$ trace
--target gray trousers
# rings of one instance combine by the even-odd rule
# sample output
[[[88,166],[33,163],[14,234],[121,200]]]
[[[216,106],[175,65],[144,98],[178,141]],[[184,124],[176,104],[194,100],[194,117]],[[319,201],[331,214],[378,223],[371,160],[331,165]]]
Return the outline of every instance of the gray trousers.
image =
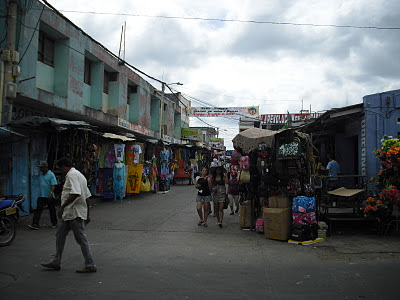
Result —
[[[95,267],[91,251],[86,234],[84,228],[84,221],[80,218],[75,218],[77,219],[67,221],[61,220],[58,228],[56,234],[56,254],[54,260],[51,262],[58,265],[61,265],[61,261],[62,255],[64,249],[66,238],[70,230],[72,229],[76,242],[80,245],[83,255],[85,259],[85,267],[92,268],[90,267]]]

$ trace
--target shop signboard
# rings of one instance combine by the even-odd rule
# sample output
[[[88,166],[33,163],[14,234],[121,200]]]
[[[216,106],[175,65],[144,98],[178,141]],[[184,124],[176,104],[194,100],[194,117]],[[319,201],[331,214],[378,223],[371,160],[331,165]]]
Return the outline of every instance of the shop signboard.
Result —
[[[301,121],[306,119],[310,119],[317,118],[323,114],[324,113],[305,113],[299,114],[301,113],[297,113],[293,114],[266,114],[260,115],[260,119],[263,124],[274,125],[281,125],[285,124],[288,120],[288,116],[290,116],[292,122],[293,121]]]
[[[181,135],[183,139],[190,139],[194,140],[195,139],[197,140],[199,136],[199,129],[189,128],[181,128]]]
[[[140,125],[136,124],[134,124],[124,119],[120,118],[118,118],[118,124],[119,126],[133,131],[139,133],[149,136],[153,136],[153,131],[146,128]]]
[[[190,117],[211,117],[228,116],[232,116],[253,117],[257,117],[259,114],[259,106],[252,106],[250,107],[192,107],[190,111]]]
[[[224,147],[224,139],[220,138],[210,138],[210,140],[209,144],[211,148],[218,149],[223,149]]]

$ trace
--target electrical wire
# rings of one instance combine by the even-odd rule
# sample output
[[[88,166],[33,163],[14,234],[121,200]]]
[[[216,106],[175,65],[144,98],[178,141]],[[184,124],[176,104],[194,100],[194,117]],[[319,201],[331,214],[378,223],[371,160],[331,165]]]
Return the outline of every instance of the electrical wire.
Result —
[[[36,24],[35,31],[34,29],[29,42],[19,61],[19,65],[20,64],[26,53],[32,41],[35,34],[35,32],[37,29],[40,23],[41,17],[44,11],[45,6],[44,5],[39,16],[38,20]]]
[[[363,29],[388,30],[400,30],[400,27],[387,27],[369,26],[347,25],[323,24],[306,23],[284,22],[271,21],[253,20],[230,19],[214,18],[190,17],[169,16],[159,15],[149,15],[141,14],[121,13],[103,12],[89,11],[66,10],[59,10],[60,12],[69,13],[91,14],[100,15],[109,15],[120,16],[137,17],[156,18],[171,19],[186,20],[209,21],[227,22],[246,23],[260,24],[279,25],[306,26],[311,27],[327,27],[340,28]]]

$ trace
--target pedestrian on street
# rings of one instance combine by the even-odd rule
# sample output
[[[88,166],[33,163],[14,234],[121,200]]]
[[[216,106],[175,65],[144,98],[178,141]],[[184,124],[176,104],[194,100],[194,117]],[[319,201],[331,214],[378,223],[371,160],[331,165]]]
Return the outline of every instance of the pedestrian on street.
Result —
[[[222,224],[224,213],[224,208],[226,193],[226,189],[225,184],[227,184],[228,183],[227,176],[224,175],[224,168],[221,166],[216,167],[216,168],[212,178],[212,187],[213,195],[214,209],[214,213],[216,213],[217,219],[217,225],[222,228]]]
[[[329,161],[326,168],[328,171],[328,177],[329,175],[328,184],[328,190],[333,190],[338,188],[338,177],[336,177],[340,172],[340,167],[339,163],[335,160],[335,158],[333,154],[328,154],[327,157]]]
[[[234,215],[235,212],[238,213],[239,209],[239,181],[237,178],[237,172],[231,172],[231,177],[228,182],[228,197],[230,201],[229,205],[231,210],[231,211],[230,215]],[[234,211],[234,203],[236,207],[236,209],[234,213]]]
[[[208,177],[208,170],[205,166],[201,170],[201,177],[197,181],[195,187],[198,191],[197,197],[196,199],[197,211],[200,218],[199,223],[198,221],[198,226],[202,226],[207,227],[207,221],[210,209],[210,204],[212,200],[211,193],[211,178]]]
[[[187,164],[184,170],[185,170],[185,172],[189,174],[189,181],[188,185],[192,185],[194,180],[193,181],[193,176],[194,168],[190,160],[188,160]]]
[[[58,183],[56,178],[53,172],[49,170],[47,162],[43,161],[36,167],[40,167],[39,190],[39,196],[37,200],[37,207],[34,214],[32,224],[27,226],[30,228],[35,230],[39,230],[39,224],[44,205],[48,204],[47,205],[49,210],[50,218],[52,224],[52,228],[56,228],[57,224],[57,219],[55,205],[54,191]]]
[[[87,181],[83,174],[74,168],[71,161],[67,158],[61,158],[58,162],[58,166],[60,169],[62,175],[65,176],[65,181],[62,192],[61,199],[61,207],[58,212],[58,216],[60,219],[60,225],[57,230],[56,237],[56,254],[53,260],[48,263],[41,263],[42,266],[50,269],[59,270],[61,269],[61,260],[66,238],[70,230],[72,230],[76,241],[80,246],[85,260],[85,267],[76,270],[77,273],[89,273],[97,271],[87,237],[85,232],[84,225],[89,223],[90,219],[88,199],[91,195],[87,185]]]

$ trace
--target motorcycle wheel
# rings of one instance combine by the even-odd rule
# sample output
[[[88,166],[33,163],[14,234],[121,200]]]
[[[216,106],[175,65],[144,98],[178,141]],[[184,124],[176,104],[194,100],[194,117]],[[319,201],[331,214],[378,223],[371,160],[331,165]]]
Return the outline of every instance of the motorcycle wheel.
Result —
[[[0,220],[0,247],[2,246],[6,246],[10,245],[15,238],[16,234],[16,228],[15,223],[13,219],[7,216],[6,217],[2,217]]]

